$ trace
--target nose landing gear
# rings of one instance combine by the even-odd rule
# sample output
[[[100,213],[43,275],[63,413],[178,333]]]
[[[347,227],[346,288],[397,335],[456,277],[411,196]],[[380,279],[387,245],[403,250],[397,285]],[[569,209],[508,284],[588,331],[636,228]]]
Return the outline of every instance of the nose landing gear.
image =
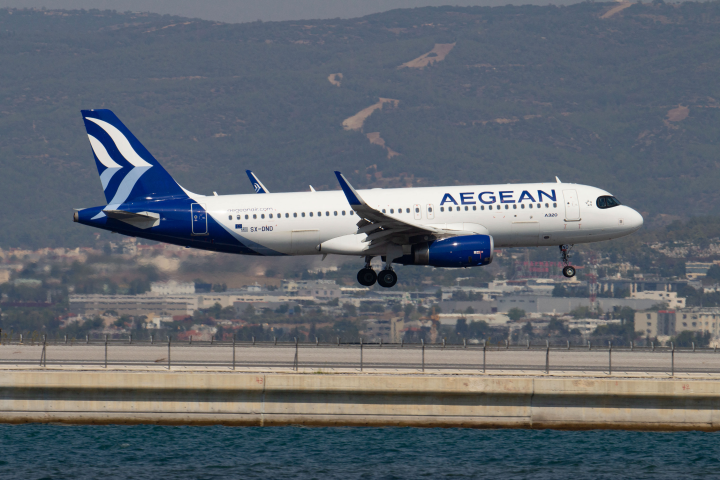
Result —
[[[560,245],[559,248],[560,248],[562,261],[565,266],[562,270],[563,275],[568,278],[574,277],[576,273],[576,269],[573,266],[569,265],[570,259],[570,251],[574,245]]]

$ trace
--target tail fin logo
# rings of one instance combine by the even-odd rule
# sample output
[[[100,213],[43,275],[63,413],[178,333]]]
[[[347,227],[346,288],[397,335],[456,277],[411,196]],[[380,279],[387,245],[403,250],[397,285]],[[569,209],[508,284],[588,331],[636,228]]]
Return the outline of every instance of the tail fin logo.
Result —
[[[123,159],[133,167],[122,180],[112,198],[108,202],[106,209],[111,210],[115,209],[127,200],[136,184],[142,176],[152,165],[138,155],[125,136],[114,126],[102,120],[86,116],[85,119],[98,125],[111,139]],[[106,194],[113,194],[107,190],[110,181],[117,172],[123,169],[109,154],[105,145],[94,136],[88,134],[94,153],[98,159],[106,168],[101,175],[101,183]]]

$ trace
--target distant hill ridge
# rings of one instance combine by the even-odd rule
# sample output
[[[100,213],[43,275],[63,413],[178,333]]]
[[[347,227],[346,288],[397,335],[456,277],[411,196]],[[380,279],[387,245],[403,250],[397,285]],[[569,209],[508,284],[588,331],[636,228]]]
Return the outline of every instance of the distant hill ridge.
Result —
[[[560,179],[603,187],[652,218],[656,215],[720,214],[720,82],[720,2],[669,4],[649,4],[583,3],[567,7],[421,8],[386,12],[357,19],[230,24],[169,16],[94,10],[84,11],[0,10],[0,198],[5,207],[0,247],[70,246],[91,243],[94,233],[71,222],[72,208],[103,204],[103,196],[79,111],[83,108],[111,108],[183,186],[195,192],[252,193],[243,171],[251,167],[273,192],[337,187],[332,171],[340,168],[359,187],[521,182]]]

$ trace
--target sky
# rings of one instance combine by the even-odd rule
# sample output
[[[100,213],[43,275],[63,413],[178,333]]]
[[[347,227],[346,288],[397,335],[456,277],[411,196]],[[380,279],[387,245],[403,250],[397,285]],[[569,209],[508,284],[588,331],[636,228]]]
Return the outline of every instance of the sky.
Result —
[[[523,5],[529,4],[540,5],[566,5],[579,2],[576,0],[408,0],[0,0],[0,7],[63,9],[86,9],[97,8],[103,10],[108,9],[120,11],[147,12],[178,15],[182,16],[234,23],[257,21],[278,21],[307,19],[352,18],[399,8],[409,8],[452,4],[456,6],[497,6],[510,4]]]

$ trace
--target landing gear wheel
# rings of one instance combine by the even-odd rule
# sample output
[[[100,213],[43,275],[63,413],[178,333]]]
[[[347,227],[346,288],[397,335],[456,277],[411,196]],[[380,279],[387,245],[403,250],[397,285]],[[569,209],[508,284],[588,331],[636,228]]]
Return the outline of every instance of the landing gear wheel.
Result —
[[[391,270],[384,270],[380,272],[377,278],[378,284],[383,287],[388,288],[392,287],[396,284],[397,280],[397,276],[395,272]]]
[[[563,275],[568,278],[571,278],[575,276],[576,272],[575,268],[572,266],[565,266],[562,271]]]
[[[375,284],[377,279],[377,274],[372,269],[368,268],[363,268],[358,272],[357,279],[360,284],[364,286],[371,286]]]

